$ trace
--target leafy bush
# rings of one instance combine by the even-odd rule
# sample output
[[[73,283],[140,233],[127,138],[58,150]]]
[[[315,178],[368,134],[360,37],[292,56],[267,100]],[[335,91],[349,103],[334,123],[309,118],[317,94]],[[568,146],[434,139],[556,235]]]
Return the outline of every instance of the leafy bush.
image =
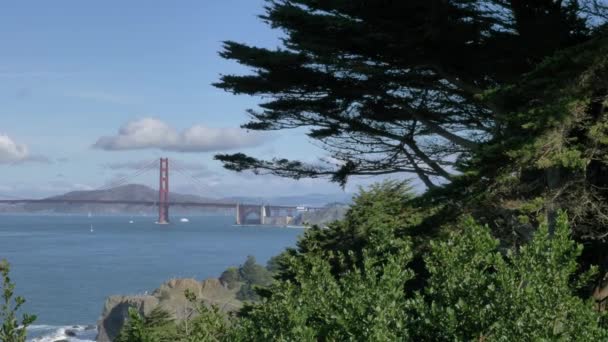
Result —
[[[288,281],[277,283],[270,288],[272,296],[260,303],[247,308],[242,319],[237,322],[233,339],[247,341],[268,341],[275,340],[308,341],[324,340],[337,341],[356,340],[382,341],[401,340],[407,337],[407,331],[403,324],[406,320],[406,301],[403,289],[405,282],[411,278],[412,273],[403,267],[412,255],[409,247],[405,246],[398,254],[389,256],[386,260],[380,260],[371,253],[364,251],[363,268],[356,268],[339,278],[332,276],[330,262],[322,255],[311,255],[306,258],[292,258],[290,267],[296,275],[294,282]]]
[[[252,256],[248,256],[246,262],[240,267],[239,271],[240,277],[244,282],[256,285],[269,285],[272,281],[272,274],[263,266],[256,263],[256,259]]]
[[[186,296],[193,307],[194,315],[179,324],[178,328],[180,339],[175,341],[201,341],[208,342],[223,341],[227,338],[229,331],[229,322],[227,317],[215,306],[208,307],[198,300],[195,294],[190,291],[186,290]]]
[[[5,259],[0,262],[0,274],[2,277],[2,303],[0,307],[0,320],[1,324],[0,329],[0,341],[7,342],[26,342],[26,333],[27,327],[33,323],[36,319],[36,315],[23,314],[21,321],[20,323],[16,313],[26,301],[23,297],[18,296],[13,299],[15,284],[11,282],[9,275],[10,271],[10,265]]]
[[[352,205],[346,214],[344,220],[334,222],[328,226],[328,229],[312,228],[306,231],[303,238],[298,242],[297,254],[302,256],[308,253],[327,252],[336,252],[331,255],[325,254],[332,267],[332,274],[339,275],[355,266],[359,268],[363,267],[362,256],[365,249],[380,256],[387,253],[393,253],[401,248],[402,237],[408,234],[407,230],[412,226],[420,221],[421,216],[416,209],[412,208],[410,201],[414,196],[411,188],[407,182],[386,181],[371,186],[366,190],[361,189],[358,194],[354,197]],[[384,242],[370,248],[373,239]],[[281,275],[285,278],[289,278],[289,271],[281,270]]]
[[[127,322],[123,327],[115,342],[197,342],[202,341],[206,342],[221,341],[225,340],[228,333],[229,322],[226,316],[219,311],[216,307],[207,308],[204,304],[197,299],[195,294],[186,289],[185,295],[190,305],[190,314],[182,321],[178,323],[172,318],[171,314],[160,307],[155,308],[143,318],[135,308],[129,308],[129,317]]]
[[[562,213],[558,218],[554,235],[550,236],[547,225],[541,225],[531,242],[517,250],[509,250],[506,256],[497,251],[499,242],[491,236],[488,228],[477,224],[470,219],[464,222],[464,230],[452,234],[447,241],[433,242],[431,252],[425,260],[431,276],[423,294],[417,296],[415,311],[417,319],[411,326],[417,326],[415,336],[420,339],[442,341],[467,340],[516,341],[593,341],[606,340],[608,336],[606,328],[601,325],[601,315],[594,310],[592,301],[579,298],[575,294],[579,287],[586,283],[595,269],[577,277],[577,259],[582,251],[582,246],[571,240],[566,215]]]
[[[604,340],[608,338],[608,331],[601,323],[602,315],[594,310],[593,303],[575,296],[579,287],[587,282],[594,270],[577,276],[577,260],[583,248],[570,238],[566,216],[562,213],[559,217],[555,236],[549,236],[546,224],[540,227],[529,245],[505,254],[499,252],[499,242],[491,236],[488,228],[477,224],[470,219],[463,222],[462,230],[451,234],[445,241],[432,241],[430,253],[426,257],[426,264],[430,275],[427,286],[419,293],[404,291],[405,285],[414,275],[407,266],[412,256],[410,245],[406,239],[397,252],[381,255],[376,252],[391,241],[376,237],[371,238],[369,247],[363,250],[362,267],[356,266],[338,276],[332,273],[329,259],[320,251],[300,257],[289,257],[288,266],[295,276],[290,280],[277,283],[270,288],[271,295],[261,303],[250,306],[243,311],[243,317],[235,328],[242,341],[283,340],[306,341],[329,340],[358,340],[381,341],[395,340],[432,341],[529,341],[546,340],[581,341]],[[338,260],[346,260],[345,256],[324,251]]]
[[[268,263],[281,271],[276,281],[271,281],[270,272],[250,258],[239,268],[238,277],[243,283],[240,293],[249,296],[257,295],[260,300],[246,305],[233,321],[225,317],[215,309],[200,306],[197,318],[177,324],[175,341],[453,341],[593,341],[608,340],[608,331],[603,314],[595,310],[592,301],[577,296],[597,269],[581,272],[577,262],[583,248],[572,239],[565,214],[558,215],[554,232],[550,234],[547,225],[541,225],[528,244],[516,249],[507,250],[492,236],[488,227],[478,224],[470,218],[454,224],[451,232],[424,243],[428,248],[420,248],[420,238],[406,233],[422,215],[408,205],[409,188],[388,182],[361,193],[345,219],[332,225],[328,230],[310,230],[299,244],[300,248],[286,251]],[[416,255],[423,255],[425,277],[420,290],[414,291],[408,285],[416,275],[413,267]],[[262,291],[254,287],[255,283],[268,286]]]
[[[237,294],[237,299],[242,300],[247,300],[252,301],[259,300],[259,297],[255,289],[256,286],[267,286],[271,284],[273,279],[272,277],[272,273],[263,266],[256,263],[256,259],[252,256],[248,256],[246,262],[240,267],[238,272],[239,280],[243,283]]]
[[[177,333],[175,324],[171,314],[159,307],[155,307],[147,316],[142,317],[137,309],[133,308],[129,308],[129,317],[127,321],[116,338],[114,342],[166,342],[177,341]]]
[[[234,289],[235,288],[239,285],[240,281],[240,277],[238,268],[234,267],[230,267],[224,271],[219,278],[222,283],[230,289]]]

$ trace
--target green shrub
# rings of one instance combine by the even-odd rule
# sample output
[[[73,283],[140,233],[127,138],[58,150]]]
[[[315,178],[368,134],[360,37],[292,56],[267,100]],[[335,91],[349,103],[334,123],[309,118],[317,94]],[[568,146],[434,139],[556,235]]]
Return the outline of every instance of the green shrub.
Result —
[[[407,303],[403,289],[405,284],[413,274],[404,267],[411,256],[410,248],[406,246],[399,253],[380,260],[365,251],[362,268],[356,268],[337,279],[331,274],[331,267],[326,258],[321,255],[310,255],[306,258],[292,258],[290,267],[296,276],[294,282],[288,281],[277,283],[271,287],[272,296],[260,303],[248,307],[234,329],[234,339],[248,341],[314,341],[318,340],[339,341],[357,340],[364,341],[389,341],[406,339],[408,335],[405,325]]]
[[[462,222],[461,230],[451,233],[446,239],[434,241],[425,259],[429,276],[422,292],[407,292],[405,284],[414,276],[408,265],[413,255],[407,238],[398,242],[389,235],[371,234],[368,245],[362,252],[361,266],[346,266],[346,255],[326,250],[318,250],[306,254],[286,257],[289,261],[285,266],[293,274],[292,278],[276,283],[269,288],[270,295],[261,302],[246,307],[234,329],[235,339],[245,341],[282,340],[297,341],[379,341],[400,340],[423,341],[597,341],[608,339],[608,330],[602,324],[603,315],[594,309],[592,301],[583,299],[575,294],[587,282],[594,270],[578,275],[577,262],[583,247],[571,239],[566,216],[562,213],[557,220],[555,235],[549,236],[546,224],[539,227],[532,241],[526,246],[504,253],[499,252],[499,241],[492,237],[488,228],[477,224],[471,219]],[[346,271],[335,275],[329,260],[339,260]],[[402,246],[387,253],[386,245]]]
[[[234,267],[230,267],[224,271],[219,278],[222,283],[230,289],[234,289],[235,288],[239,285],[240,281],[240,277],[238,268]]]
[[[137,309],[133,308],[129,308],[129,316],[126,323],[115,340],[115,342],[168,342],[177,341],[177,333],[175,323],[170,313],[160,307],[156,307],[147,315],[143,318]]]
[[[13,299],[14,294],[15,284],[11,282],[9,275],[10,269],[10,265],[6,260],[0,261],[0,274],[2,277],[2,302],[0,308],[0,320],[1,324],[0,329],[0,341],[5,342],[26,342],[26,334],[27,327],[33,323],[36,319],[36,315],[23,314],[21,322],[17,319],[17,312],[26,301],[23,297],[18,296]]]
[[[467,219],[453,225],[450,232],[425,243],[426,248],[420,248],[420,239],[404,233],[421,215],[409,207],[407,193],[397,194],[407,188],[394,187],[395,183],[385,183],[361,194],[343,221],[335,223],[326,230],[313,229],[306,234],[298,249],[289,249],[272,262],[280,271],[276,281],[270,277],[271,273],[250,257],[238,270],[239,279],[243,284],[239,293],[244,297],[258,296],[259,301],[248,303],[234,320],[228,319],[216,309],[197,304],[198,317],[178,324],[176,341],[523,341],[608,341],[605,315],[596,311],[591,301],[577,296],[597,269],[581,272],[577,262],[583,247],[572,239],[565,214],[558,215],[554,232],[551,236],[546,225],[540,226],[529,243],[517,249],[505,250],[491,234],[489,228]],[[425,273],[418,291],[411,290],[409,283],[417,276],[413,270],[419,258]],[[263,291],[256,290],[257,284],[266,286]],[[408,218],[399,213],[411,213]]]
[[[255,301],[260,299],[255,287],[264,287],[270,285],[273,280],[272,273],[263,266],[256,263],[256,259],[252,256],[248,256],[246,261],[239,269],[239,278],[242,283],[241,287],[237,293],[237,299],[244,301]]]
[[[425,262],[430,273],[429,283],[422,294],[417,296],[416,320],[413,324],[417,339],[440,341],[467,341],[471,340],[498,341],[596,341],[608,339],[607,331],[600,323],[601,315],[594,310],[592,300],[585,300],[574,295],[579,287],[587,282],[593,270],[577,277],[577,260],[583,248],[571,239],[566,214],[561,214],[557,221],[555,234],[550,237],[546,224],[540,227],[529,244],[503,255],[497,251],[499,242],[491,236],[488,228],[477,224],[470,219],[464,222],[464,230],[452,234],[447,241],[432,243],[432,249]]]

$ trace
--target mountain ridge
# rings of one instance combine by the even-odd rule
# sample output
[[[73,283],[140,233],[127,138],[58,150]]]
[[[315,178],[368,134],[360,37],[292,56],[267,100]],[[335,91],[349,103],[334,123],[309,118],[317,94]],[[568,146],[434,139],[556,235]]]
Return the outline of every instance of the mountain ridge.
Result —
[[[242,203],[299,206],[322,207],[328,204],[337,202],[344,203],[350,203],[351,195],[346,193],[342,194],[309,194],[269,197],[235,196],[220,198],[212,198],[189,194],[170,192],[169,197],[171,201],[180,202],[233,203],[238,202]],[[50,203],[31,203],[27,204],[0,206],[0,212],[39,212],[62,213],[103,213],[107,214],[116,213],[137,213],[146,214],[155,212],[154,208],[150,206],[127,204],[104,204]],[[44,199],[91,200],[117,200],[154,202],[158,200],[158,191],[147,186],[139,184],[128,184],[117,187],[99,190],[83,190],[73,191],[58,195],[48,197]],[[188,213],[201,212],[201,209],[183,208],[176,206],[171,211]],[[225,212],[225,209],[205,209],[204,212]]]

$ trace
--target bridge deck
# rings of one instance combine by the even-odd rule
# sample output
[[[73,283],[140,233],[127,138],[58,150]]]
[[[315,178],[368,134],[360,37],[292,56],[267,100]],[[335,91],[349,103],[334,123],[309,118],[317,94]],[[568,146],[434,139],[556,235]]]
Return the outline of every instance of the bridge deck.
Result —
[[[0,204],[50,204],[54,203],[59,204],[121,204],[132,205],[155,206],[159,205],[157,201],[141,201],[119,200],[100,200],[66,199],[20,199],[18,200],[0,200]],[[263,205],[259,204],[252,204],[216,202],[174,202],[168,201],[169,206],[196,207],[221,208],[236,208],[237,204],[243,207],[259,207]],[[268,205],[274,209],[296,209],[296,206],[276,205]],[[319,209],[317,208],[307,208],[310,209]]]

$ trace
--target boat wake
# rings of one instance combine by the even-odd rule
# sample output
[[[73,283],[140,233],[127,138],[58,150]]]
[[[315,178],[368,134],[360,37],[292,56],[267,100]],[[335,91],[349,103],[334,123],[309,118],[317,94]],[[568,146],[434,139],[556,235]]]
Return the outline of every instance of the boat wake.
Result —
[[[91,325],[55,326],[49,325],[33,325],[28,327],[28,342],[51,342],[58,341],[81,342],[94,342],[97,334],[97,330],[95,326]]]

